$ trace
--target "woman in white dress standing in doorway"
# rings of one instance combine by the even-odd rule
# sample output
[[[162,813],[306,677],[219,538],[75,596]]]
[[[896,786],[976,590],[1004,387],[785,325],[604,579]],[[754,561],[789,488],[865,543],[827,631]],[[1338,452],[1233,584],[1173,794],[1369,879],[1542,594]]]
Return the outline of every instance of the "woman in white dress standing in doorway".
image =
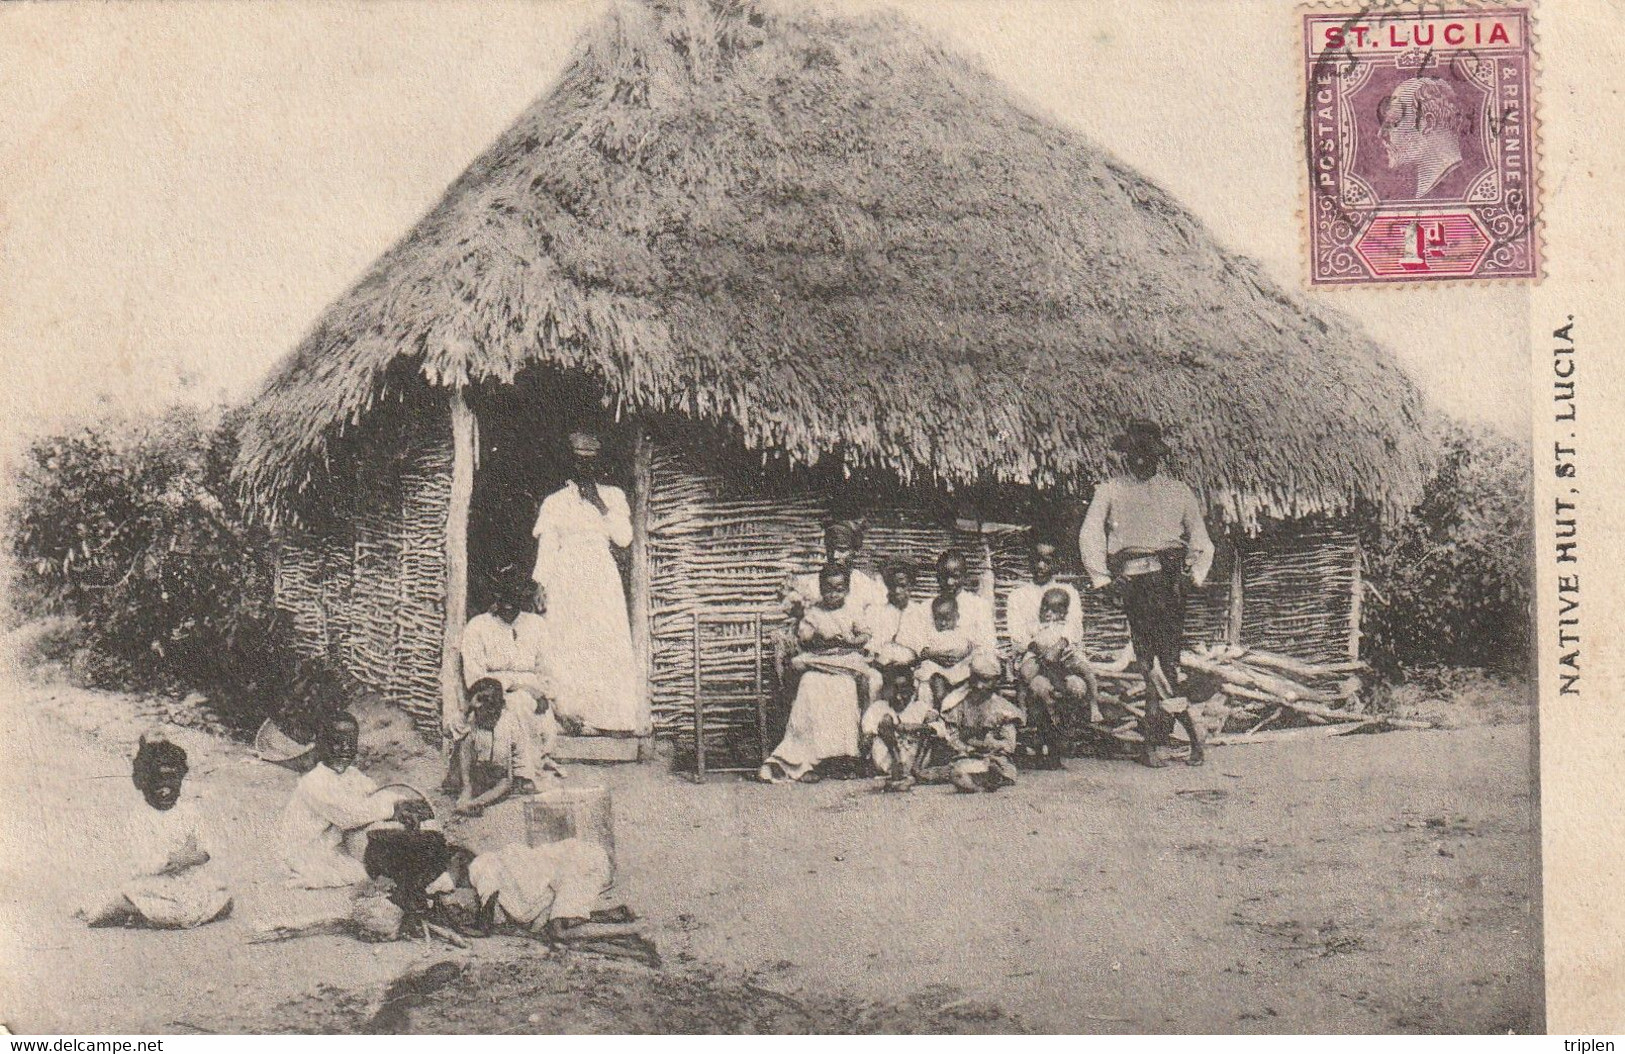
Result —
[[[543,588],[557,691],[556,713],[566,727],[579,723],[582,732],[639,732],[639,691],[623,584],[612,548],[631,545],[632,531],[627,497],[621,489],[598,482],[599,437],[588,432],[574,432],[568,437],[574,464],[571,479],[542,501],[533,531],[538,544],[533,579]]]

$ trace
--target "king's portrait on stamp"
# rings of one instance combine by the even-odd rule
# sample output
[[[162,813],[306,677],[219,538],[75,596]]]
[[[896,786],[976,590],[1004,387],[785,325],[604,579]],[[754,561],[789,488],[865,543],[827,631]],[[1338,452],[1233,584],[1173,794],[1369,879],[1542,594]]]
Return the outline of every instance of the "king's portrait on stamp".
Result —
[[[1539,277],[1538,174],[1532,101],[1534,65],[1530,10],[1524,3],[1456,10],[1393,8],[1360,11],[1317,8],[1303,14],[1310,282],[1316,285]]]

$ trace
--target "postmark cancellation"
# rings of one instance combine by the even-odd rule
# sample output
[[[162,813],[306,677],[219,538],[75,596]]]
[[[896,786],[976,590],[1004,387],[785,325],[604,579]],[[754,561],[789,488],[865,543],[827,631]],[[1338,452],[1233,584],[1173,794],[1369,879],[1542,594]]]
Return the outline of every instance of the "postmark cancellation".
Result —
[[[1305,136],[1307,160],[1309,280],[1318,286],[1539,277],[1537,148],[1533,101],[1536,68],[1530,4],[1501,4],[1458,8],[1302,9],[1301,14],[1305,88]]]

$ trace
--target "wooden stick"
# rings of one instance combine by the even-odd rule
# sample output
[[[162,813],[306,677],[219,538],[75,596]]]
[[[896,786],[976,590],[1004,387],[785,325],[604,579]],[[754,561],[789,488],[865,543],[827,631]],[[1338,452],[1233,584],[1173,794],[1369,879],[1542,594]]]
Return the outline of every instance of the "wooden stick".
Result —
[[[1261,720],[1252,727],[1246,730],[1244,734],[1249,735],[1255,734],[1274,721],[1282,715],[1283,711],[1280,706],[1276,706]]]
[[[1224,734],[1213,736],[1207,740],[1208,745],[1241,745],[1257,743],[1283,742],[1299,739],[1319,739],[1343,734],[1348,728],[1344,725],[1327,725],[1267,730],[1254,734]]]
[[[630,554],[630,610],[632,641],[638,672],[638,731],[647,736],[652,730],[649,686],[651,665],[650,636],[650,612],[649,512],[652,483],[652,441],[640,420],[635,416],[631,421],[634,432],[632,492],[630,507],[633,533]]]
[[[1358,661],[1360,657],[1362,630],[1363,577],[1362,572],[1363,556],[1361,543],[1356,535],[1352,558],[1351,603],[1349,619],[1348,656],[1351,661]]]
[[[1232,543],[1232,565],[1229,588],[1226,635],[1226,642],[1233,646],[1240,646],[1242,639],[1244,624],[1244,606],[1242,554],[1238,531],[1237,540]]]
[[[468,529],[477,454],[477,421],[461,387],[454,387],[450,396],[450,415],[453,443],[451,486],[444,529],[445,569],[444,618],[440,678],[442,713],[458,713],[463,705],[460,651],[461,634],[467,618],[468,566]]]
[[[1272,668],[1302,679],[1314,680],[1334,676],[1337,671],[1329,667],[1300,661],[1292,657],[1261,649],[1252,648],[1243,656],[1243,661]]]
[[[1332,722],[1347,722],[1368,720],[1373,715],[1333,709],[1301,701],[1282,700],[1282,704],[1310,718],[1319,718]]]
[[[424,925],[427,933],[440,938],[458,948],[467,949],[471,947],[471,943],[455,931],[437,924],[425,921]]]

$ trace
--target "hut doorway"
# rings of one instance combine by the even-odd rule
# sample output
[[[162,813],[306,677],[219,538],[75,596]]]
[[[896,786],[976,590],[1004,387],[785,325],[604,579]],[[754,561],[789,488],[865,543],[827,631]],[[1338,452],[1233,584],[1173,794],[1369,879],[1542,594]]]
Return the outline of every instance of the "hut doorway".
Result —
[[[512,384],[484,388],[472,393],[470,403],[478,423],[478,452],[468,522],[468,610],[471,614],[488,609],[495,586],[507,576],[530,576],[538,554],[533,529],[541,503],[571,480],[573,464],[568,439],[572,431],[590,431],[601,437],[600,483],[619,488],[633,501],[632,434],[603,408],[598,390],[582,379],[548,370],[528,371]],[[631,562],[629,549],[611,545],[621,599],[631,626],[641,615],[631,610]],[[644,685],[637,684],[639,713],[644,712]]]

